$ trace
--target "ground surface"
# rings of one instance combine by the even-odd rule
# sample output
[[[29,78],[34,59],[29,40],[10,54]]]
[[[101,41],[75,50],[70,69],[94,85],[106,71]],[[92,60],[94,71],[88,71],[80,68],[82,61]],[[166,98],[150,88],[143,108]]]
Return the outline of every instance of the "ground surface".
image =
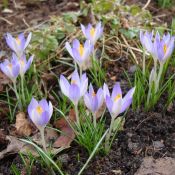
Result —
[[[129,110],[127,114],[124,130],[120,132],[112,147],[111,151],[108,156],[97,155],[88,166],[84,173],[86,175],[134,175],[143,161],[144,157],[150,156],[154,158],[170,157],[175,158],[175,118],[174,103],[169,111],[164,110],[164,100],[161,100],[155,110],[151,112],[142,112],[141,110],[136,112]],[[55,0],[50,0],[47,2],[29,3],[21,4],[22,7],[15,9],[11,3],[10,8],[14,12],[10,14],[0,12],[0,16],[4,17],[0,21],[0,39],[3,40],[3,36],[5,32],[18,32],[29,27],[33,26],[48,20],[50,15],[59,15],[61,11],[74,10],[78,8],[76,1],[71,1],[70,5],[67,1]],[[61,155],[63,158],[62,163],[64,171],[65,170],[71,175],[76,175],[78,171],[83,164],[87,160],[88,156],[84,149],[73,143],[72,147]],[[19,156],[17,155],[13,155],[5,158],[0,161],[0,173],[6,175],[10,175],[10,167],[12,163],[16,164],[23,171],[23,165]],[[172,18],[173,10],[159,10],[155,3],[152,3],[149,8],[155,16],[164,14],[160,22],[166,22],[169,24]],[[114,69],[111,68],[107,73],[109,77],[116,75],[118,81],[122,78],[120,66],[121,62],[113,65]],[[42,171],[40,165],[36,164],[32,170],[32,174],[37,174],[42,175],[49,174],[45,171]],[[2,128],[6,128],[4,132],[8,134],[8,123],[4,117],[0,125]],[[2,150],[7,143],[3,142],[3,139],[0,139],[0,149]],[[126,82],[122,82],[123,88],[125,88]],[[129,1],[130,4],[137,2],[135,1]],[[4,44],[0,44],[0,47],[5,47]],[[126,59],[122,62],[127,65]]]

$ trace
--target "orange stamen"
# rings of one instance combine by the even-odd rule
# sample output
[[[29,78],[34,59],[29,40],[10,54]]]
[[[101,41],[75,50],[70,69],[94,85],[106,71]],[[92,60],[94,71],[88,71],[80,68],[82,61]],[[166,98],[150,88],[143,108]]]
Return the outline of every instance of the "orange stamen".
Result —
[[[119,100],[121,98],[121,94],[120,94],[116,95],[116,97],[114,99],[115,102]]]
[[[41,115],[43,111],[43,108],[41,106],[37,106],[36,110],[39,115]]]

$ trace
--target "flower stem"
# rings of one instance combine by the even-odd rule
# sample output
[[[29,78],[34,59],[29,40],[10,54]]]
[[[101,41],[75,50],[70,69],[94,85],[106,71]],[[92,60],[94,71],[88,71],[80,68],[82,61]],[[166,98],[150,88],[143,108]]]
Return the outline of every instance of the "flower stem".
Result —
[[[42,127],[38,130],[40,130],[41,138],[42,145],[45,152],[47,153],[46,145],[44,135],[44,127]]]
[[[160,67],[157,80],[156,85],[156,92],[157,92],[159,88],[160,80],[163,70],[163,64],[161,62]]]
[[[143,51],[143,75],[145,75],[145,48]]]
[[[22,109],[22,105],[21,101],[19,97],[19,95],[17,90],[16,81],[14,83],[13,81],[14,91],[19,105],[18,106],[21,111]]]
[[[96,128],[96,113],[93,113],[93,120],[94,128]]]
[[[112,117],[110,125],[109,130],[106,136],[105,143],[105,151],[108,153],[110,149],[109,144],[110,139],[112,131],[114,120],[116,118]]]
[[[75,111],[77,124],[80,128],[80,123],[78,109],[78,104],[75,104]]]
[[[21,82],[22,94],[23,103],[25,103],[25,99],[24,90],[24,78],[25,77],[21,76]]]

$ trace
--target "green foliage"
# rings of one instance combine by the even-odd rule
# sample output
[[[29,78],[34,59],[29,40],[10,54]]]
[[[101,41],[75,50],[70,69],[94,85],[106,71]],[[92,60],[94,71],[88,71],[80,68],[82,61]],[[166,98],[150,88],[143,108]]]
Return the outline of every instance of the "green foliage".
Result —
[[[158,5],[163,8],[166,8],[171,6],[173,2],[172,0],[158,0]]]

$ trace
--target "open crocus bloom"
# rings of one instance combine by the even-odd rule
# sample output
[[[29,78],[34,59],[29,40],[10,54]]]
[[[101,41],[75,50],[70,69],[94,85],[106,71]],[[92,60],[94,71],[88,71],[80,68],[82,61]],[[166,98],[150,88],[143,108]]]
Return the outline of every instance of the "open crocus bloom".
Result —
[[[154,44],[154,46],[152,51],[152,55],[156,57],[159,61],[161,63],[163,63],[171,56],[174,49],[174,46],[175,38],[173,35],[172,38],[168,32],[167,36],[165,33],[162,38],[161,40],[160,37],[160,36],[158,32],[157,33],[155,37]]]
[[[32,33],[28,33],[30,34],[28,36],[26,40],[23,32],[22,34],[21,32],[20,36],[19,34],[17,38],[11,37],[13,36],[9,33],[7,33],[6,37],[6,41],[8,45],[16,54],[19,59],[22,55],[23,55],[24,51],[28,45],[31,39]]]
[[[86,93],[88,85],[88,78],[87,78],[85,73],[83,74],[81,78],[80,78],[78,73],[77,70],[75,70],[72,75],[71,79],[71,83],[68,82],[66,78],[62,75],[60,77],[60,85],[62,93],[66,96],[72,101],[75,106],[76,104],[77,106],[78,102],[82,96]]]
[[[13,56],[12,56],[15,61],[16,59],[16,62],[18,62],[20,69],[20,75],[23,76],[24,76],[24,75],[26,72],[30,67],[33,60],[33,57],[35,56],[31,56],[27,62],[26,57],[24,53],[23,56],[21,56],[19,60],[16,55],[17,54],[13,54]]]
[[[99,110],[102,105],[104,101],[103,91],[102,88],[99,88],[96,94],[95,92],[91,84],[90,84],[89,88],[89,92],[86,92],[85,96],[84,94],[84,100],[85,104],[90,111],[94,114]]]
[[[118,82],[117,82],[114,87],[112,93],[111,97],[108,93],[109,91],[106,85],[104,85],[103,89],[106,89],[103,91],[107,91],[103,93],[106,94],[106,105],[111,115],[111,117],[116,118],[119,114],[123,112],[129,107],[132,102],[133,95],[135,90],[135,87],[129,90],[127,94],[126,94],[123,99],[122,96],[122,92],[120,87],[120,83]]]
[[[20,67],[17,60],[12,57],[11,63],[9,60],[5,59],[5,60],[4,62],[0,64],[1,71],[7,76],[14,82],[16,81],[17,76],[18,76],[20,71]]]
[[[93,45],[91,44],[89,40],[85,41],[84,45],[80,44],[80,42],[76,39],[74,39],[72,44],[72,48],[68,42],[67,41],[65,46],[70,55],[72,56],[75,61],[83,70],[87,69],[90,65],[90,55],[93,49]]]
[[[50,119],[52,115],[53,111],[53,107],[51,102],[50,101],[48,102],[44,99],[43,99],[40,101],[39,102],[33,98],[32,99],[28,107],[28,112],[29,116],[32,121],[38,128],[39,129],[40,129],[46,126]]]
[[[96,41],[100,38],[103,32],[103,28],[101,24],[101,22],[100,22],[96,25],[95,29],[91,24],[87,24],[89,25],[85,27],[85,26],[81,24],[81,28],[83,33],[86,38],[86,39],[90,40],[93,45],[95,45]]]
[[[159,60],[160,63],[164,63],[172,54],[174,48],[174,44],[175,38],[174,36],[171,37],[169,33],[163,35],[162,40],[158,32],[156,34],[153,40],[153,33],[145,32],[146,33],[140,32],[140,40],[144,48],[152,55],[154,59]]]

